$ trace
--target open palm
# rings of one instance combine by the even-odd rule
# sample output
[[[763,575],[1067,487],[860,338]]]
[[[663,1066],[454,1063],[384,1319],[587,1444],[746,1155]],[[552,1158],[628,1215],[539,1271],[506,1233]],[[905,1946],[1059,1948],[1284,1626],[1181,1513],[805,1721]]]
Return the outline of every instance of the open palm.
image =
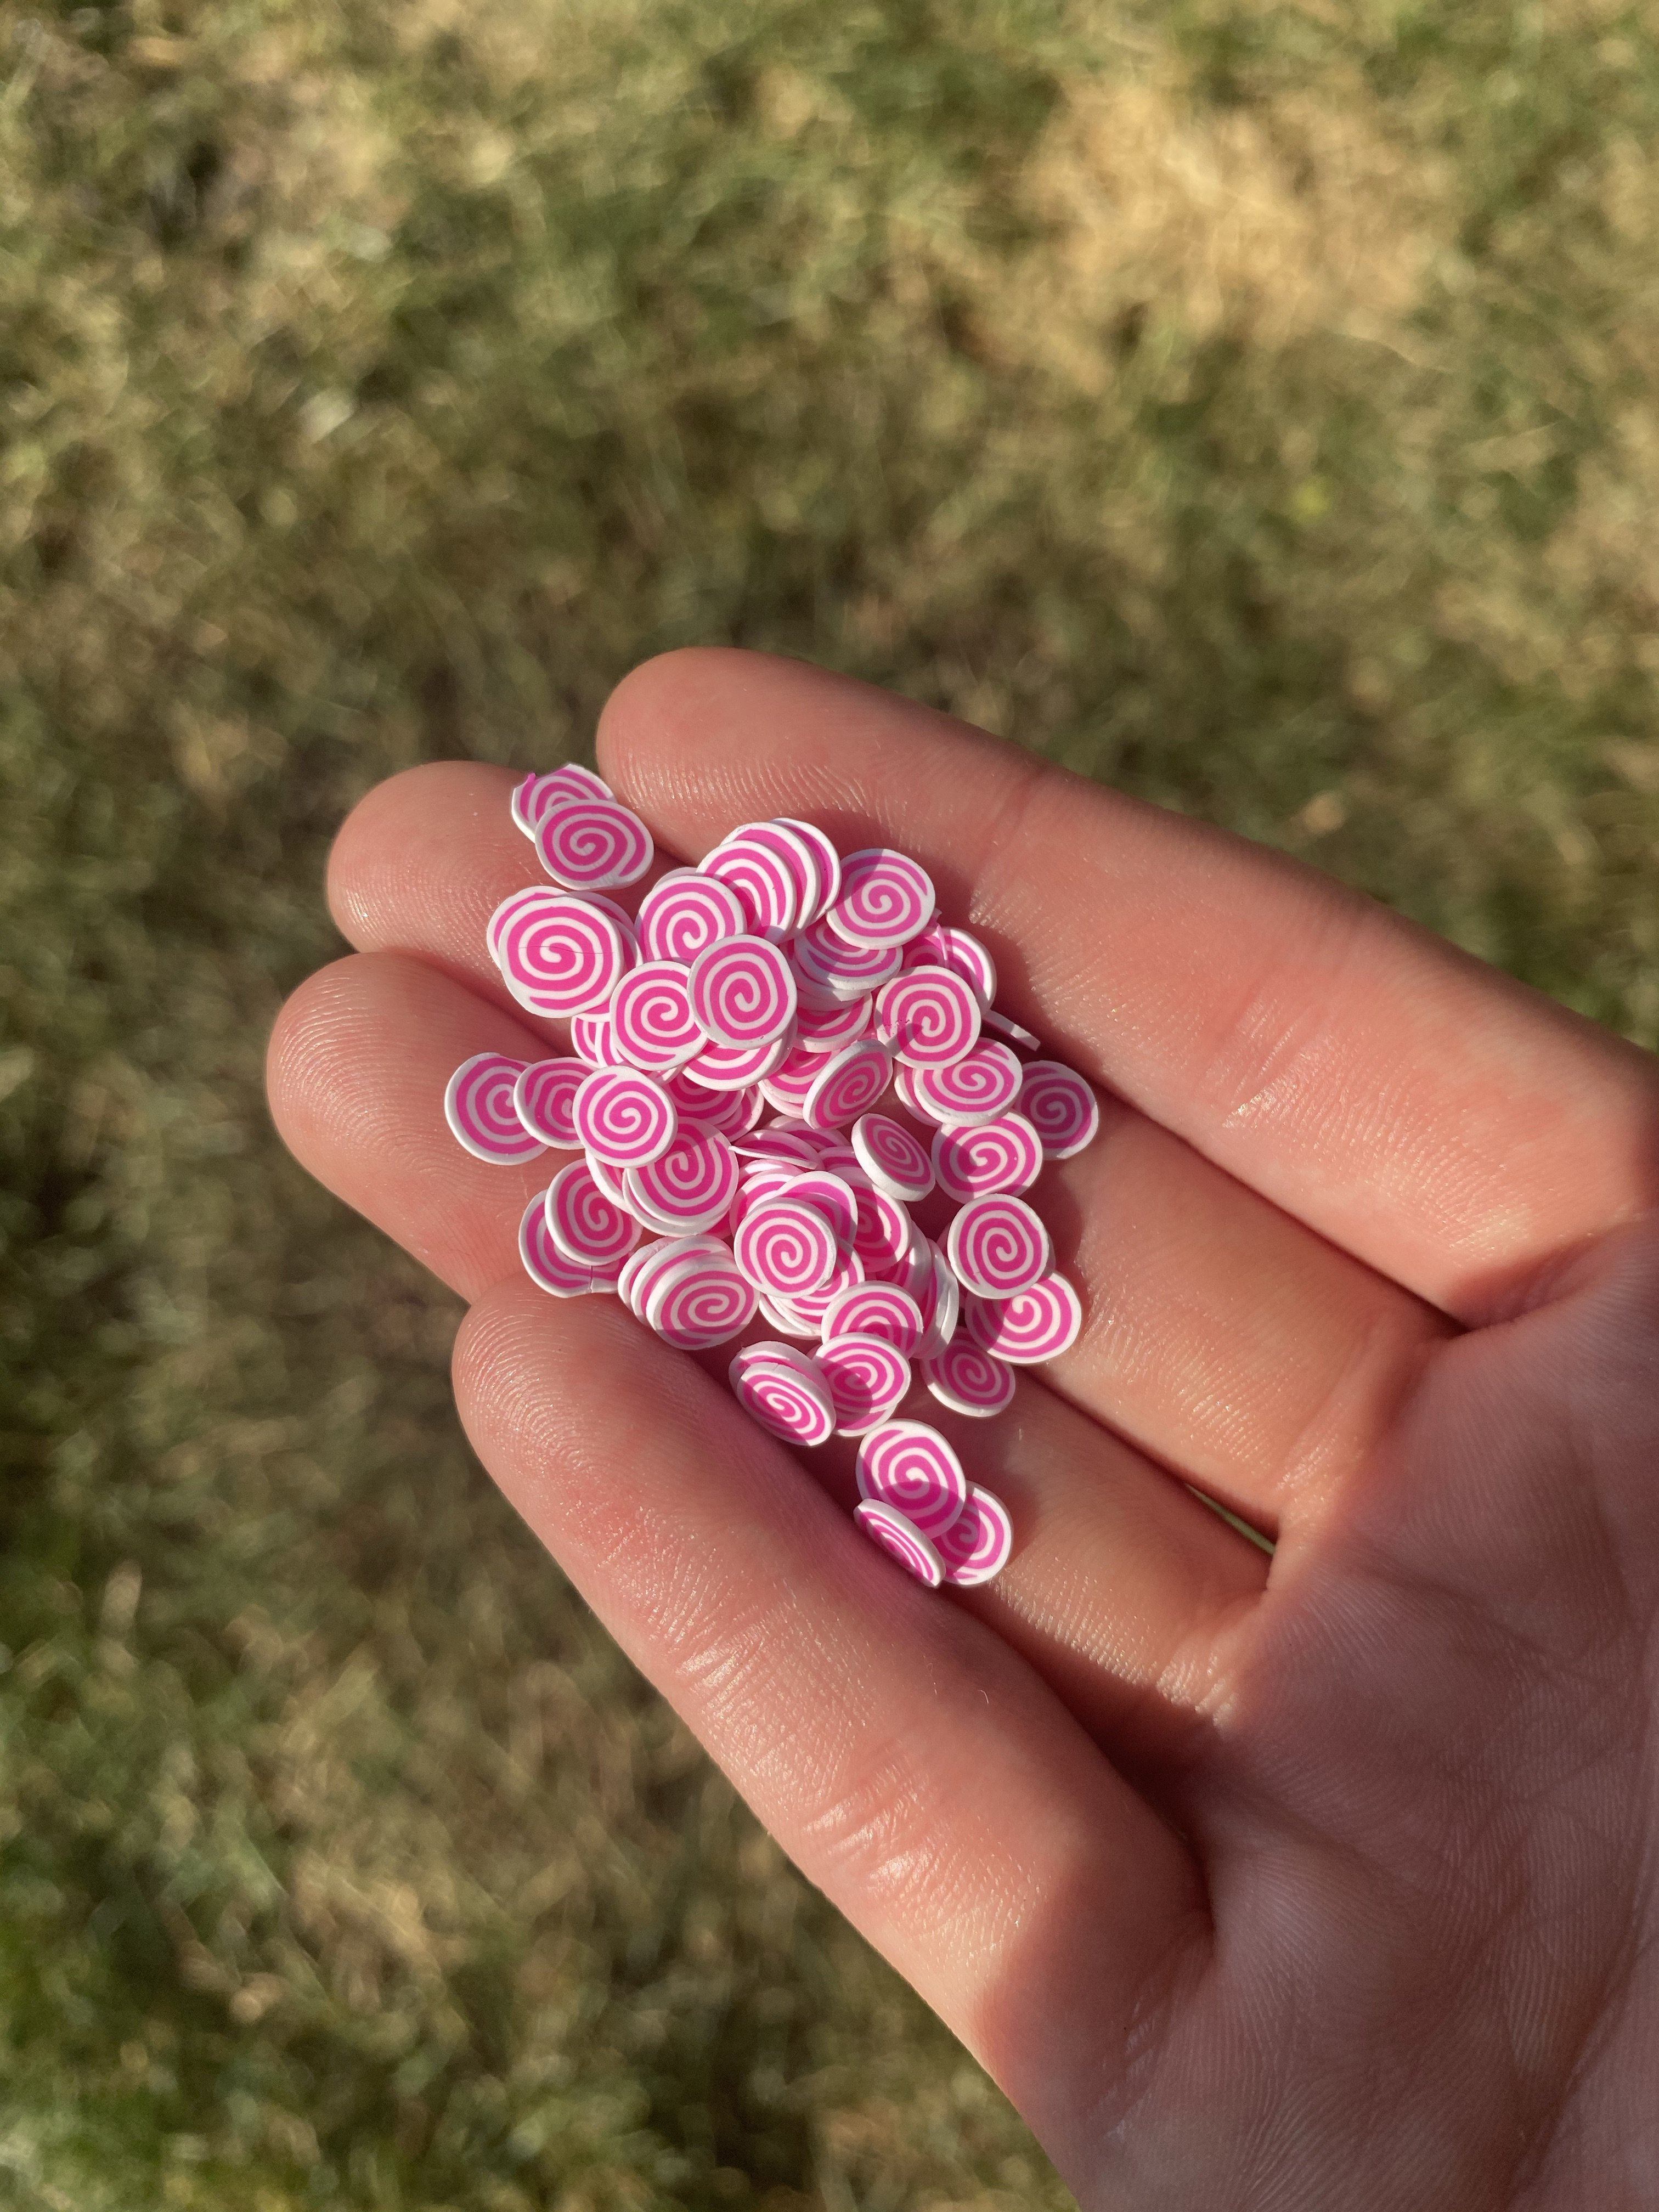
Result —
[[[600,768],[670,850],[696,859],[744,818],[803,815],[850,848],[895,843],[933,873],[944,911],[993,947],[1006,1008],[1105,1088],[1102,1138],[1032,1194],[1086,1305],[1082,1338],[989,1423],[927,1411],[1014,1514],[1015,1559],[996,1584],[940,1598],[909,1583],[853,1529],[849,1465],[798,1458],[750,1423],[705,1364],[663,1346],[611,1298],[549,1301],[520,1273],[515,1229],[546,1170],[489,1169],[457,1151],[441,1109],[449,1070],[481,1049],[536,1057],[534,1027],[503,992],[483,948],[487,915],[533,872],[509,817],[507,772],[459,763],[412,771],[370,794],[342,831],[330,875],[333,911],[359,951],[309,980],[284,1009],[270,1050],[273,1110],[298,1158],[472,1302],[454,1356],[460,1412],[485,1463],[632,1656],[677,1707],[796,1861],[919,1989],[1009,2091],[1085,2204],[1115,2209],[1621,2207],[1659,2204],[1659,1066],[1632,1049],[1317,877],[1243,842],[1100,790],[911,703],[787,662],[712,651],[647,663],[612,696],[599,735]],[[1278,1538],[1271,1560],[1191,1493],[1191,1483]]]

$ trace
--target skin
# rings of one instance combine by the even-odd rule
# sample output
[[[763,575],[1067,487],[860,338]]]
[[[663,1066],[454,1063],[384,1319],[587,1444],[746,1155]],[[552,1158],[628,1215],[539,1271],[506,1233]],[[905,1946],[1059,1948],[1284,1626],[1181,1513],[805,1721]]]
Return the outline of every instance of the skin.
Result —
[[[994,1586],[939,1596],[910,1583],[853,1528],[846,1455],[793,1455],[748,1421],[707,1362],[663,1347],[612,1299],[549,1300],[518,1267],[517,1218],[559,1160],[498,1170],[461,1154],[441,1115],[448,1072],[475,1050],[538,1057],[553,1043],[506,998],[483,947],[489,912],[537,871],[507,813],[508,774],[460,763],[413,770],[371,793],[340,832],[328,896],[355,953],[310,978],[284,1008],[270,1048],[272,1110],[297,1158],[471,1302],[453,1356],[460,1413],[484,1463],[635,1661],[670,1699],[792,1856],[921,1992],[1012,2096],[1086,2208],[1632,2209],[1659,2203],[1659,1066],[1646,1056],[1307,869],[1095,787],[913,703],[787,661],[702,650],[647,662],[609,701],[598,737],[599,768],[672,856],[695,860],[743,819],[810,816],[843,848],[894,843],[930,869],[945,912],[992,947],[1005,1007],[1103,1089],[1102,1139],[1033,1194],[1086,1304],[1084,1337],[994,1421],[969,1424],[921,1402],[1014,1512],[1016,1557]],[[1277,1538],[1271,1560],[1193,1496],[1190,1482]]]

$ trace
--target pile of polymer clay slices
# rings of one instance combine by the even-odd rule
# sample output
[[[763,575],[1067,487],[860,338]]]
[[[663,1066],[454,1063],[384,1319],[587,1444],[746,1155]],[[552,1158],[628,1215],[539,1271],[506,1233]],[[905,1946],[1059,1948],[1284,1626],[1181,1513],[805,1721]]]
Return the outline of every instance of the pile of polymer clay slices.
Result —
[[[868,1537],[927,1586],[987,1583],[1011,1556],[1012,1526],[1002,1501],[969,1480],[949,1440],[923,1421],[896,1418],[917,1375],[936,1401],[958,1415],[993,1417],[1012,1401],[1016,1367],[1051,1359],[1073,1344],[1082,1320],[1076,1291],[1054,1267],[1048,1230],[1024,1196],[1046,1162],[1079,1153],[1097,1133],[1099,1105],[1091,1087],[995,1007],[996,969],[981,943],[937,919],[933,883],[911,858],[886,848],[841,854],[821,829],[792,818],[743,825],[695,867],[674,867],[650,884],[631,915],[609,895],[647,876],[656,856],[649,831],[592,770],[569,764],[518,786],[512,811],[550,878],[504,899],[488,923],[488,946],[510,993],[533,1016],[568,1021],[573,1053],[529,1063],[490,1052],[468,1059],[448,1082],[444,1110],[456,1139],[481,1160],[519,1165],[551,1148],[577,1152],[523,1215],[519,1249],[532,1279],[557,1297],[611,1291],[670,1346],[707,1352],[763,1323],[773,1334],[738,1350],[728,1371],[735,1396],[762,1427],[796,1447],[856,1437],[857,1523]],[[940,1238],[926,1235],[909,1210],[938,1194],[954,1206]]]

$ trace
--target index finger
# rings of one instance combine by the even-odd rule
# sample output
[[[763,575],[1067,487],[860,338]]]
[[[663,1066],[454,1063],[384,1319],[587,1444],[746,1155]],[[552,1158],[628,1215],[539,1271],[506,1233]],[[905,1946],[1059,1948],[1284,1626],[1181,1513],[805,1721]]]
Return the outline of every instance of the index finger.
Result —
[[[1097,786],[939,712],[804,664],[725,649],[690,649],[643,664],[617,689],[600,719],[599,764],[618,790],[677,848],[698,856],[742,819],[793,813],[821,822],[843,849],[891,842],[919,858],[934,876],[946,914],[986,938],[1004,979],[999,1000],[1069,1059],[1316,1230],[1459,1318],[1476,1322],[1505,1309],[1555,1256],[1653,1205],[1656,1193],[1656,1064],[1650,1056],[1315,871],[1243,840]]]

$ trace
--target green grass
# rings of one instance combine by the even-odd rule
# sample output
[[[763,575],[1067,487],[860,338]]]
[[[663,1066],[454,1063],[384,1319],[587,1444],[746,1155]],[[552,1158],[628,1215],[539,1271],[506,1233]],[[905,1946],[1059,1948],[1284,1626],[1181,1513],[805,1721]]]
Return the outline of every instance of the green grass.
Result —
[[[651,649],[710,638],[791,650],[946,704],[1103,777],[1306,854],[1645,1042],[1659,1033],[1656,355],[1659,33],[1636,8],[1385,5],[771,0],[242,0],[78,8],[0,3],[0,1103],[3,1481],[0,1486],[0,2203],[87,2212],[239,2208],[1029,2207],[1066,2201],[1022,2128],[963,2054],[784,1863],[495,1498],[446,1410],[452,1303],[303,1179],[273,1144],[258,1095],[262,1039],[282,992],[335,948],[317,896],[326,840],[355,794],[395,767],[446,753],[544,763],[583,750],[608,685]]]

